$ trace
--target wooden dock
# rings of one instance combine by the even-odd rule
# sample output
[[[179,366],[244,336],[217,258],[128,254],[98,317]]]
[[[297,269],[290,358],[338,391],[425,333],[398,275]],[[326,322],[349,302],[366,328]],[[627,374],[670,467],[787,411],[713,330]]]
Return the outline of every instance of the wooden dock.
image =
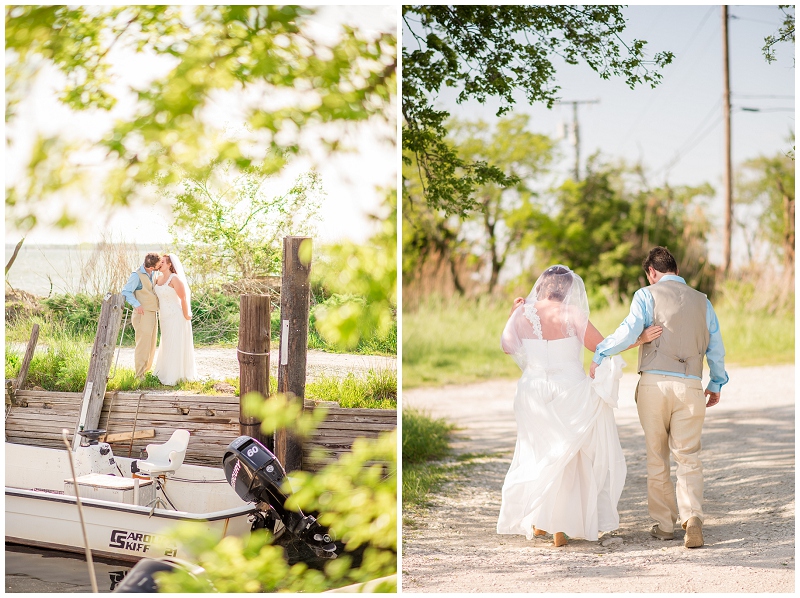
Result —
[[[176,428],[188,429],[192,435],[184,462],[220,468],[224,452],[230,442],[239,436],[239,397],[232,395],[187,395],[138,392],[105,392],[99,427],[106,430],[115,455],[139,458],[147,444],[166,442]],[[80,414],[82,393],[19,390],[15,392],[6,420],[6,442],[60,449],[64,448],[61,433],[62,428],[70,429],[70,437]],[[375,438],[382,432],[394,430],[397,425],[397,410],[365,409],[349,409],[326,405],[328,415],[312,436],[303,445],[303,470],[316,471],[350,450],[355,438]],[[312,461],[311,455],[314,450],[323,452],[323,458]],[[304,407],[312,409],[318,404],[307,400]]]

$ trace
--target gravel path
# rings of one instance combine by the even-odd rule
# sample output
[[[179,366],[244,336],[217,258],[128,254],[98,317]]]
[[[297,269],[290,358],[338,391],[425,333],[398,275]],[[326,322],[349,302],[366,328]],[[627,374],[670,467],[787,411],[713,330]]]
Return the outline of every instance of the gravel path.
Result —
[[[703,434],[703,458],[705,482],[705,547],[691,550],[683,548],[681,531],[673,541],[663,542],[650,537],[646,500],[646,467],[642,433],[632,396],[639,376],[626,373],[620,387],[620,407],[614,412],[628,469],[626,484],[619,505],[621,528],[598,542],[575,540],[563,548],[554,548],[549,540],[495,534],[500,502],[500,490],[514,450],[516,426],[512,409],[516,380],[496,380],[472,385],[403,391],[403,405],[421,408],[438,417],[444,417],[460,426],[454,445],[456,452],[489,453],[463,478],[447,484],[430,509],[403,527],[402,590],[411,592],[794,592],[795,546],[794,487],[795,426],[794,365],[728,369],[732,381],[724,387],[720,404],[708,409]]]
[[[307,355],[307,378],[311,380],[321,375],[343,376],[351,372],[355,374],[365,373],[369,370],[396,370],[396,357],[329,353],[317,350],[308,350]],[[235,348],[195,348],[195,356],[198,375],[204,379],[222,380],[239,377],[239,367]],[[118,366],[134,369],[134,348],[121,348]],[[277,376],[278,354],[277,349],[270,352],[270,368],[273,374]]]

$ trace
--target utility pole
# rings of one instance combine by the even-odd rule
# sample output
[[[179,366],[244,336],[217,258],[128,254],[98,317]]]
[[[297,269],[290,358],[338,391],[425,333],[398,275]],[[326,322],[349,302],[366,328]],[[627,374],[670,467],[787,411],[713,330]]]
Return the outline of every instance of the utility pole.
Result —
[[[728,38],[728,5],[722,5],[723,74],[723,109],[725,157],[724,182],[724,197],[725,203],[723,265],[723,272],[726,276],[730,271],[731,260],[731,246],[733,213],[732,196],[732,172],[731,149],[731,117],[730,94]]]
[[[581,101],[560,101],[559,104],[571,104],[573,108],[573,142],[575,154],[574,177],[576,181],[580,181],[580,143],[578,117],[578,104],[595,104],[599,103],[599,100],[583,100]]]

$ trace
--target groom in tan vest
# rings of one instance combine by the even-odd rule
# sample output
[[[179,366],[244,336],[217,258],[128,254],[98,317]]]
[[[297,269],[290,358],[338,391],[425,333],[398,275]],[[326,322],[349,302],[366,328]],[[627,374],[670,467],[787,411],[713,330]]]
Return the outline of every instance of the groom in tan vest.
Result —
[[[143,379],[152,366],[157,342],[157,325],[158,299],[154,290],[154,271],[159,267],[160,259],[158,253],[147,253],[142,266],[137,270],[133,272],[122,290],[122,294],[134,310],[131,322],[135,332],[135,374],[137,378]]]
[[[684,544],[688,549],[703,546],[703,473],[699,456],[705,409],[719,403],[721,387],[729,380],[724,368],[724,350],[718,320],[711,304],[705,295],[689,287],[678,274],[678,266],[670,252],[664,247],[655,247],[642,263],[651,286],[638,290],[633,297],[630,313],[616,331],[597,345],[590,371],[591,377],[603,358],[621,352],[635,341],[644,328],[655,324],[662,327],[661,337],[640,346],[638,369],[641,376],[636,392],[637,411],[645,436],[647,466],[648,510],[655,523],[650,531],[651,535],[662,540],[672,540],[676,520],[685,529]],[[677,464],[677,501],[670,474],[670,450]],[[704,355],[709,364],[710,382],[704,392],[701,383]]]

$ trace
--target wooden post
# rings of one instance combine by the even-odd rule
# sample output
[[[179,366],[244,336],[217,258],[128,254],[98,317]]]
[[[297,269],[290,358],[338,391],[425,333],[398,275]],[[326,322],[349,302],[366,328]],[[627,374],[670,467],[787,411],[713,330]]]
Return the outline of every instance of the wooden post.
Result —
[[[96,429],[99,425],[103,402],[117,337],[121,323],[124,302],[124,298],[121,293],[109,294],[103,300],[97,332],[92,350],[87,376],[87,380],[83,393],[83,403],[80,416],[76,426],[73,441],[73,450],[80,443],[77,433],[82,425],[84,429]]]
[[[725,153],[724,157],[723,192],[724,206],[723,257],[723,266],[722,270],[724,275],[729,274],[731,266],[731,249],[733,210],[732,191],[731,127],[730,82],[728,30],[728,7],[724,4],[721,8],[722,14],[723,67],[723,112]]]
[[[39,324],[34,324],[24,357],[17,377],[14,382],[13,390],[16,391],[23,387],[26,379],[31,361],[34,353],[35,347],[38,341],[39,331]]]
[[[280,315],[281,319],[280,352],[278,371],[278,392],[285,394],[302,405],[305,393],[307,347],[310,299],[311,238],[290,236],[284,238]],[[298,439],[285,430],[278,430],[275,435],[275,453],[287,472],[302,468],[302,448]]]
[[[237,354],[240,367],[240,433],[257,439],[270,450],[274,449],[272,436],[263,436],[261,429],[261,419],[245,414],[243,410],[243,399],[248,392],[257,392],[266,398],[269,394],[270,311],[270,300],[268,295],[241,294],[240,302],[239,344]]]

